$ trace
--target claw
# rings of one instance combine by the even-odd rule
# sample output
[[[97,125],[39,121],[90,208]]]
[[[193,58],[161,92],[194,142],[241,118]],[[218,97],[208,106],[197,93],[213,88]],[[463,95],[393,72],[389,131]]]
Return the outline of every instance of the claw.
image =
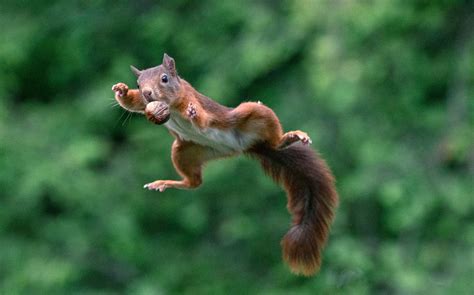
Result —
[[[312,144],[312,142],[310,138],[308,137],[300,137],[301,142],[305,145]]]
[[[309,136],[305,135],[297,134],[299,135],[297,135],[300,141],[305,145],[312,144],[312,142]]]

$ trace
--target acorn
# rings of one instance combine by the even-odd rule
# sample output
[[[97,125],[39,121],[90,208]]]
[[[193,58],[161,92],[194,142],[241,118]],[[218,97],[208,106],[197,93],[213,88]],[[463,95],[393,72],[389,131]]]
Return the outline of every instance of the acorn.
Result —
[[[166,103],[159,101],[152,101],[146,105],[145,111],[145,115],[148,120],[156,124],[160,125],[165,123],[169,120],[170,116],[170,112],[169,107]]]

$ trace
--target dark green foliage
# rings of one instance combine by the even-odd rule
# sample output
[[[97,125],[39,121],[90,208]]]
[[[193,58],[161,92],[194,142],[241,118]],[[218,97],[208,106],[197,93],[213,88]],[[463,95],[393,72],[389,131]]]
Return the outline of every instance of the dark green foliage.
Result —
[[[281,1],[166,1],[156,5],[151,1],[2,1],[0,13],[0,294],[136,293],[140,294],[472,294],[474,270],[473,174],[474,170],[474,22],[472,1]],[[175,58],[180,75],[205,94],[230,107],[247,100],[259,100],[276,110],[286,130],[306,130],[335,173],[341,200],[320,274],[312,279],[293,276],[282,262],[279,243],[290,224],[284,192],[265,177],[257,162],[242,157],[211,163],[205,171],[204,185],[196,191],[169,190],[162,194],[143,190],[142,185],[157,178],[177,178],[170,160],[171,137],[163,127],[151,124],[137,114],[128,119],[118,107],[112,107],[111,85],[120,81],[135,86],[135,78],[128,68],[130,64],[143,68],[160,64],[164,51]]]

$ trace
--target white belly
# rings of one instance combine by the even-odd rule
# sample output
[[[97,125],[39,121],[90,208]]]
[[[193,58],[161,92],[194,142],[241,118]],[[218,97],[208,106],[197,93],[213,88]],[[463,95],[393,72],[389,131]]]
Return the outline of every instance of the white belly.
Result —
[[[178,114],[172,114],[170,119],[164,125],[170,130],[177,134],[183,141],[191,141],[201,145],[210,147],[222,152],[227,153],[242,152],[251,146],[256,140],[256,136],[249,134],[243,134],[234,129],[220,130],[222,129],[212,128],[200,129],[194,126],[188,121],[184,119]]]

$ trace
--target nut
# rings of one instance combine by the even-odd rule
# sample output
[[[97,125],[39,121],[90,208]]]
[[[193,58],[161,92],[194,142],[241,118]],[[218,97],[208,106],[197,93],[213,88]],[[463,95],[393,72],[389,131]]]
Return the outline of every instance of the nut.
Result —
[[[166,123],[170,117],[170,111],[168,106],[166,103],[159,101],[154,101],[149,103],[148,103],[145,109],[145,115],[148,120],[156,124],[160,125]]]

